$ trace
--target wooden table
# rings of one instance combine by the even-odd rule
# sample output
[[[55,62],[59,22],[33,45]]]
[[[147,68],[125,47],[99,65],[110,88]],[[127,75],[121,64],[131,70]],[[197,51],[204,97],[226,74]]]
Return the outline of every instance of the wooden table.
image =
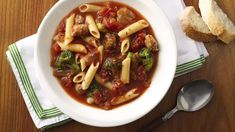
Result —
[[[93,132],[98,131],[102,132],[109,131],[115,132],[124,131],[135,131],[148,123],[153,119],[161,115],[175,106],[177,92],[184,84],[196,79],[204,79],[211,80],[214,84],[216,88],[214,97],[211,103],[201,110],[193,113],[180,112],[167,122],[157,128],[159,132],[235,132],[235,44],[234,42],[229,45],[225,45],[219,42],[205,44],[210,54],[203,67],[189,74],[176,78],[166,96],[157,107],[144,117],[130,124],[118,127],[110,128],[98,128],[89,126],[73,121],[58,127],[47,130],[52,132],[69,131],[82,131]],[[36,129],[28,112],[20,92],[16,81],[12,71],[7,61],[5,53],[8,45],[19,39],[23,38],[36,32],[39,25],[48,10],[52,7],[56,0],[0,0],[0,79],[0,132],[13,132],[17,131],[28,132],[32,132],[41,131]],[[223,9],[235,23],[235,0],[224,0],[219,2],[219,4]],[[186,0],[187,5],[195,5],[197,8],[197,0]]]

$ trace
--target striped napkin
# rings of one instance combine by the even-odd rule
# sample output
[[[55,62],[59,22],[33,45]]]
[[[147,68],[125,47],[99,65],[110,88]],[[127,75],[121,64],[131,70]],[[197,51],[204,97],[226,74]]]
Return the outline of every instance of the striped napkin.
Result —
[[[37,38],[36,34],[16,42],[16,43],[10,45],[6,54],[10,64],[14,73],[23,97],[31,117],[37,128],[44,129],[60,125],[71,120],[68,116],[64,114],[59,110],[45,97],[38,81],[35,75],[34,62],[34,48]],[[155,0],[165,13],[168,17],[176,35],[178,52],[178,64],[175,76],[179,76],[192,71],[201,67],[205,61],[205,59],[208,55],[207,51],[202,43],[199,43],[192,40],[185,36],[180,27],[178,17],[183,10],[183,6],[180,0],[175,0],[168,3],[164,0]]]

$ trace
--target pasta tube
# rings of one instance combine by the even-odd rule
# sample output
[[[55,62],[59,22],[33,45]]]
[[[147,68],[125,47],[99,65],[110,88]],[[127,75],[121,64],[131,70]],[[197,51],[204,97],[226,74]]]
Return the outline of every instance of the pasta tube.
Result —
[[[122,96],[117,97],[112,99],[111,102],[112,105],[118,105],[122,103],[124,103],[131,100],[132,99],[133,99],[140,95],[139,93],[135,93],[137,89],[138,88],[133,88],[135,89],[132,89]]]
[[[75,52],[86,54],[87,54],[87,50],[84,45],[80,44],[70,44],[66,45],[63,43],[57,42],[59,46],[60,46],[62,50],[69,50]]]
[[[122,61],[122,65],[121,76],[121,80],[124,84],[128,84],[130,81],[130,69],[131,59],[128,57]]]
[[[75,56],[75,63],[78,64],[79,64],[80,61],[80,57],[77,53]]]
[[[84,37],[83,40],[84,41],[88,44],[96,48],[99,46],[97,46],[97,42],[96,38],[95,38],[91,36],[87,36],[89,37]]]
[[[99,60],[101,64],[103,60],[103,58],[104,46],[102,45],[97,48],[97,49],[99,53]]]
[[[111,90],[113,90],[113,86],[111,82],[104,82],[106,81],[99,76],[100,75],[95,75],[95,79],[98,83],[107,88]]]
[[[74,24],[75,14],[71,14],[73,15],[70,15],[70,17],[66,19],[65,35],[65,36],[64,40],[65,38],[64,42],[66,46],[67,45],[73,41],[72,30],[72,28]]]
[[[127,38],[123,40],[121,44],[121,53],[124,54],[128,51],[130,46],[130,42],[129,38]]]
[[[81,58],[80,60],[81,70],[84,71],[87,66],[87,62],[83,59],[85,58]]]
[[[118,34],[121,39],[123,39],[141,30],[147,27],[149,27],[149,23],[145,20],[140,20],[130,25],[119,32]]]
[[[87,4],[83,4],[79,6],[79,10],[83,13],[88,12],[97,12],[103,7],[96,5]]]
[[[91,15],[87,15],[86,18],[86,22],[88,25],[89,33],[90,31],[91,35],[98,39],[100,38],[100,33],[95,22],[93,17]]]
[[[83,72],[78,73],[75,77],[74,75],[73,82],[76,83],[82,83],[82,82],[84,79],[85,73]]]
[[[90,65],[90,66],[86,74],[83,82],[82,83],[82,88],[83,90],[87,90],[89,87],[92,81],[95,76],[97,70],[99,66],[99,63],[97,63],[94,67],[94,64]]]

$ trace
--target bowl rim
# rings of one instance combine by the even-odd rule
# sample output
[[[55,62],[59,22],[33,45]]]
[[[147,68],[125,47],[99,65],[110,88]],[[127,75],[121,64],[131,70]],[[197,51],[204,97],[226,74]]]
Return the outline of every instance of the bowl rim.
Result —
[[[149,4],[153,4],[157,9],[159,11],[158,14],[161,15],[161,18],[164,19],[165,23],[166,24],[170,34],[169,35],[174,43],[172,49],[173,47],[172,55],[174,58],[172,64],[172,72],[170,76],[167,78],[171,78],[166,82],[168,82],[167,87],[164,92],[162,97],[159,98],[161,99],[157,101],[150,106],[152,107],[148,109],[136,116],[128,119],[129,120],[117,122],[119,121],[113,122],[98,122],[94,120],[88,120],[82,116],[77,116],[75,119],[75,114],[73,113],[69,113],[70,111],[66,108],[62,106],[66,104],[63,101],[62,103],[55,99],[58,99],[52,89],[46,89],[47,86],[50,86],[48,82],[47,83],[43,77],[44,77],[43,68],[39,66],[39,60],[38,56],[39,52],[38,49],[40,41],[41,35],[42,37],[42,32],[45,27],[45,23],[48,19],[52,15],[54,10],[55,10],[65,2],[67,1],[65,0],[60,0],[62,1],[59,1],[51,8],[42,21],[38,29],[38,38],[37,43],[34,49],[34,54],[35,60],[34,62],[36,70],[40,85],[42,86],[42,88],[46,95],[55,106],[61,110],[61,111],[77,121],[88,125],[103,127],[110,127],[123,125],[134,121],[140,118],[145,115],[158,105],[163,98],[166,94],[169,89],[172,82],[173,81],[177,63],[177,54],[176,41],[174,33],[172,27],[169,22],[169,21],[166,16],[157,4],[157,3],[152,0],[147,1]],[[103,1],[109,1],[107,0],[100,0]],[[122,1],[121,3],[123,3],[128,4]],[[145,1],[143,0],[137,0],[140,1]],[[66,0],[68,1],[70,1],[71,0]],[[69,13],[68,11],[67,14]]]

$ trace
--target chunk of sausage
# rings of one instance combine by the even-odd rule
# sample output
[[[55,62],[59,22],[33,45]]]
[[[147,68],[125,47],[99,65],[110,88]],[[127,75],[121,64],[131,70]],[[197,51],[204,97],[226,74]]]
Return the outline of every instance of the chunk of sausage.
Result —
[[[144,43],[145,38],[146,34],[141,32],[142,33],[138,33],[137,36],[136,34],[132,41],[132,43],[130,47],[130,50],[133,52],[137,52],[143,47],[144,47],[145,44]]]
[[[73,26],[72,35],[75,36],[83,36],[88,34],[89,32],[88,26],[85,24],[77,24]]]
[[[152,35],[147,35],[146,34],[145,39],[144,43],[145,41],[145,46],[153,51],[157,51],[158,50],[157,41],[155,39]]]
[[[121,8],[117,11],[117,22],[118,22],[124,25],[128,25],[128,24],[132,23],[135,18],[135,15],[132,11],[125,7]]]
[[[110,50],[110,49],[114,49],[115,48],[117,44],[116,45],[117,41],[116,36],[114,34],[108,33],[107,33],[104,38],[103,42],[104,48]]]

